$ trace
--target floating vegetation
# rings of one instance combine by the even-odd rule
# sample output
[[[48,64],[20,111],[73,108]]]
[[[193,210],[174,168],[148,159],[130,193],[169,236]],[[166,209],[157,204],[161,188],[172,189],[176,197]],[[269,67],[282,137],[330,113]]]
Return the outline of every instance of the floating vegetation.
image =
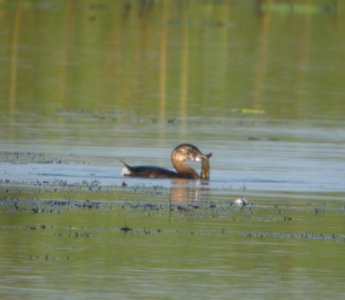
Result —
[[[60,158],[53,157],[39,152],[16,152],[0,151],[0,161],[17,164],[37,163],[40,164],[59,164],[67,162],[65,161],[64,161]]]
[[[264,238],[268,238],[289,239],[300,239],[319,240],[323,240],[344,241],[345,243],[345,235],[328,234],[322,233],[313,233],[303,232],[297,233],[267,232],[242,232],[240,235],[243,237]]]
[[[72,162],[74,163],[72,164],[87,165],[88,162],[76,156],[72,153],[66,154],[60,157],[57,157],[53,154],[39,152],[17,151],[19,152],[13,151],[0,151],[0,162],[3,162],[15,164],[60,164],[58,165],[64,164],[68,164]]]

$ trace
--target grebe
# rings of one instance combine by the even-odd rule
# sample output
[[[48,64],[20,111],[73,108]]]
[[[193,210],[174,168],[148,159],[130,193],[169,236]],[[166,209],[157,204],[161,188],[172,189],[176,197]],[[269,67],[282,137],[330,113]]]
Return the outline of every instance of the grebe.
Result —
[[[154,166],[130,166],[123,161],[124,166],[122,170],[122,175],[125,176],[137,177],[158,178],[174,178],[197,179],[203,179],[208,180],[210,171],[209,159],[212,155],[212,152],[206,155],[201,152],[197,147],[191,144],[184,143],[179,145],[172,151],[171,158],[172,163],[176,171],[173,171],[165,168]],[[192,168],[186,164],[186,160],[202,161],[202,167],[200,175]]]

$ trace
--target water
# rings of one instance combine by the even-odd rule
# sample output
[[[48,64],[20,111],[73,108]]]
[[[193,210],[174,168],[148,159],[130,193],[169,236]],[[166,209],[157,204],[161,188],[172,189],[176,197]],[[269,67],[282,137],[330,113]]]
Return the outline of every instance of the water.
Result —
[[[0,295],[2,299],[42,299],[131,298],[164,299],[188,298],[315,299],[343,299],[344,265],[345,166],[344,95],[344,5],[338,1],[297,1],[289,2],[243,1],[209,1],[180,3],[151,1],[93,1],[86,3],[51,1],[15,1],[0,3],[0,54],[0,215]],[[150,164],[171,168],[170,155],[172,148],[183,142],[193,143],[206,153],[212,152],[210,181],[156,180],[121,177],[121,159],[131,164]],[[246,199],[247,206],[238,206],[235,199]]]

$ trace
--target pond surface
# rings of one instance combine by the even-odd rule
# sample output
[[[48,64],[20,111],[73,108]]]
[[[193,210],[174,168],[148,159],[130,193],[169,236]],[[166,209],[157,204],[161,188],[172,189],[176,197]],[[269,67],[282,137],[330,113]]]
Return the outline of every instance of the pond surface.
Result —
[[[236,297],[255,299],[342,299],[344,294],[345,268],[344,258],[345,242],[345,91],[343,82],[345,77],[345,32],[344,3],[339,1],[139,1],[0,1],[0,278],[0,299],[182,299],[231,299]],[[183,142],[195,144],[205,153],[212,152],[210,181],[127,178],[121,176],[122,161],[132,164],[150,164],[171,168],[170,157],[172,148]]]

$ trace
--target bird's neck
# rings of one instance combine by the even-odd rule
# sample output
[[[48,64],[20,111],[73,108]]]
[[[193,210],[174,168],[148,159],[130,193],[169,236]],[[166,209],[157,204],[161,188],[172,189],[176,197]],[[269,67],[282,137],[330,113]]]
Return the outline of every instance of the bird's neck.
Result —
[[[186,178],[196,179],[200,178],[199,174],[192,168],[185,163],[185,160],[174,159],[174,156],[172,159],[172,163],[178,174]]]

